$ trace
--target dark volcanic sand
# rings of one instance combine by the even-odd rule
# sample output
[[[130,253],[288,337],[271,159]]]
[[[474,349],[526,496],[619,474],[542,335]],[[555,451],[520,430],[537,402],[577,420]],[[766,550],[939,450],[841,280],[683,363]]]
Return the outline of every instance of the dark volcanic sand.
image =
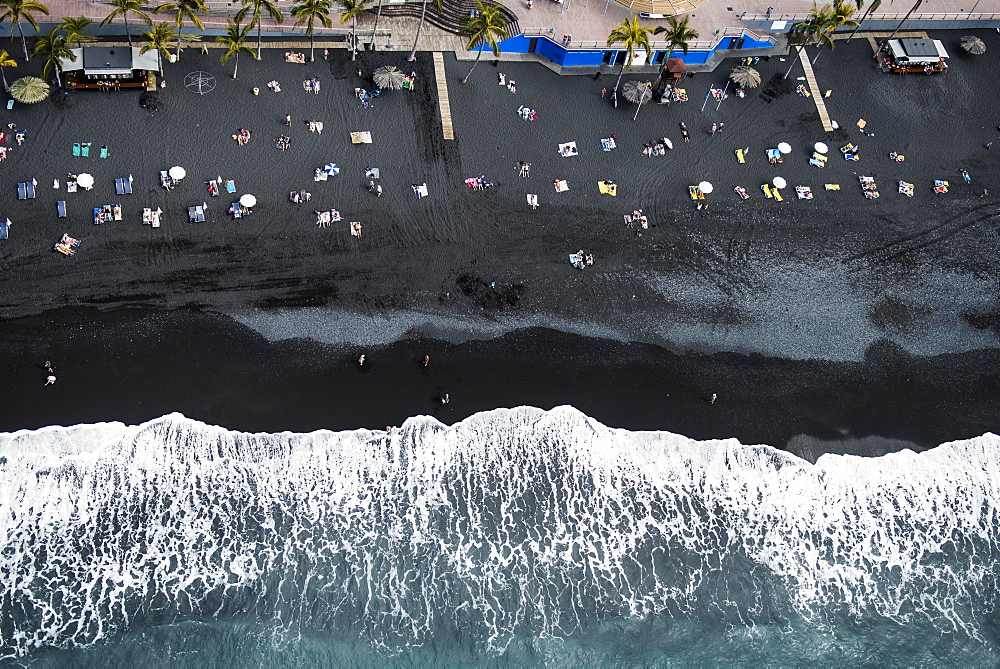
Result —
[[[997,418],[997,220],[994,199],[976,197],[981,187],[1000,189],[996,159],[982,144],[998,137],[992,97],[1000,78],[988,60],[960,52],[956,34],[944,33],[954,57],[948,75],[897,77],[873,71],[867,41],[856,40],[820,57],[815,70],[840,131],[824,134],[812,101],[771,80],[789,65],[776,58],[758,65],[766,84],[746,98],[700,106],[709,84],[722,85],[731,65],[686,81],[690,103],[644,108],[633,123],[634,106],[613,107],[599,95],[615,78],[558,77],[539,65],[505,63],[498,68],[519,84],[516,96],[496,85],[496,67],[484,59],[466,87],[457,82],[470,66],[446,56],[457,141],[442,140],[429,54],[419,58],[417,92],[387,92],[363,111],[351,91],[363,82],[341,52],[332,63],[291,65],[269,50],[261,63],[244,60],[235,83],[213,59],[192,52],[167,68],[166,110],[149,114],[138,107],[138,93],[83,93],[7,113],[30,138],[4,162],[12,239],[0,243],[6,342],[51,320],[45,339],[3,348],[8,355],[3,429],[104,419],[135,421],[173,410],[233,428],[279,430],[397,423],[408,415],[431,412],[438,385],[463,398],[438,415],[448,421],[491,406],[571,404],[609,424],[784,445],[792,435],[882,435],[926,446],[995,429]],[[406,381],[422,344],[400,342],[371,373],[339,383],[354,356],[339,347],[328,359],[305,344],[257,345],[237,375],[249,333],[213,317],[180,314],[161,346],[138,345],[119,320],[146,317],[129,314],[96,318],[85,311],[18,322],[18,316],[81,304],[103,309],[185,307],[231,313],[309,306],[395,318],[414,313],[494,323],[502,330],[538,324],[657,346],[630,346],[536,331],[448,349],[449,373],[435,382]],[[202,182],[220,174],[260,200],[253,216],[235,223],[224,212],[229,200],[207,198]],[[63,372],[57,405],[37,401],[38,362],[56,357]],[[317,230],[311,210],[331,207],[364,224],[365,237],[353,239],[346,224]],[[68,172],[90,171],[99,180],[93,192],[70,194],[49,187]],[[219,87],[201,98],[183,89],[183,75],[196,69],[215,74]],[[694,212],[685,187],[706,178],[716,184],[709,212]],[[94,227],[90,207],[122,200],[126,221]],[[624,227],[621,216],[641,205],[655,226],[639,239]],[[158,186],[158,171],[176,163],[188,169],[186,182],[169,194]],[[762,199],[758,185],[780,174],[789,181],[784,204]],[[387,194],[378,200],[364,190],[363,168],[380,166]],[[68,259],[49,251],[63,231],[84,240],[77,255]],[[833,149],[828,169],[808,167],[809,147],[822,139]],[[666,157],[643,158],[642,144],[667,134],[676,146]],[[873,203],[862,199],[856,174],[876,174],[883,197]],[[272,148],[285,113],[293,114],[292,149],[284,154]],[[763,151],[783,140],[795,148],[781,168],[767,166]],[[597,265],[581,273],[568,266],[567,254],[581,247],[596,254]],[[164,227],[154,231],[138,223],[143,205],[166,211]],[[368,73],[381,63],[402,64],[403,54],[367,54],[359,64]],[[38,179],[38,200],[15,201],[15,181]],[[207,224],[187,224],[184,208],[210,199]],[[331,160],[343,169],[326,184],[311,181],[312,169]],[[472,192],[462,180],[481,173],[498,183],[491,192]],[[135,175],[135,195],[115,197],[113,177]],[[843,162],[836,148],[848,140],[861,145],[861,162]],[[618,199],[598,196],[596,182],[607,177],[620,183]],[[350,146],[349,130],[374,130],[373,146]],[[299,207],[286,202],[290,189],[310,189],[314,202]],[[677,356],[665,350],[735,351],[722,357]],[[89,159],[69,157],[75,140],[95,143]],[[556,144],[577,140],[581,156],[561,159]],[[515,113],[522,103],[539,111],[539,121],[523,122]],[[795,200],[791,185],[812,185],[814,201]],[[320,76],[322,95],[303,93],[301,80]],[[912,200],[895,192],[901,177],[918,185]],[[229,136],[244,126],[256,134],[241,148]],[[427,182],[432,197],[416,201],[409,184]],[[950,179],[952,193],[933,196],[933,178]],[[620,149],[603,153],[599,139],[617,133]],[[67,198],[71,217],[55,219],[55,200]],[[516,162],[532,162],[533,179],[518,179]],[[738,166],[732,150],[750,146],[750,162]],[[728,400],[706,411],[704,397],[713,391]],[[305,130],[310,118],[326,123],[322,137]],[[693,141],[681,143],[677,121],[687,122]],[[875,137],[862,136],[853,123],[863,116]],[[556,195],[553,178],[567,178],[571,191]],[[529,211],[526,192],[538,192],[541,209]],[[707,136],[712,121],[726,122],[722,136]],[[746,185],[753,199],[743,202],[731,190]],[[902,166],[886,158],[894,149],[908,155]],[[100,144],[111,146],[111,159],[95,158]],[[960,167],[973,173],[973,185],[961,185]],[[157,374],[177,375],[181,381],[153,383]],[[271,78],[282,82],[280,95],[264,87]],[[981,32],[988,45],[998,47],[996,33]],[[839,194],[822,191],[830,182],[843,186]]]

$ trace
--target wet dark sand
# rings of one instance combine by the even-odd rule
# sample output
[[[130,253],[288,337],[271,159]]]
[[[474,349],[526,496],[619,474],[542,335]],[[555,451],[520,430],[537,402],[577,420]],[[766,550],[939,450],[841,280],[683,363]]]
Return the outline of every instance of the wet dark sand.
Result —
[[[815,70],[842,131],[822,133],[813,103],[772,79],[788,67],[776,58],[758,65],[767,84],[747,97],[699,109],[709,83],[722,84],[729,67],[687,81],[690,103],[658,107],[615,109],[599,94],[614,78],[559,77],[538,66],[505,63],[499,68],[518,81],[517,96],[496,85],[496,68],[485,60],[466,87],[457,83],[469,65],[447,60],[457,141],[441,140],[429,55],[417,62],[418,91],[384,94],[366,111],[351,94],[363,84],[348,61],[291,66],[267,51],[263,63],[243,61],[239,82],[226,77],[216,61],[191,52],[167,70],[166,110],[150,114],[138,108],[138,94],[82,94],[9,113],[30,139],[5,162],[12,239],[0,243],[6,398],[2,429],[114,419],[134,422],[174,410],[227,427],[251,430],[382,427],[418,413],[434,413],[447,422],[495,406],[571,404],[610,425],[783,445],[802,432],[825,439],[877,435],[927,446],[996,428],[1000,387],[996,371],[998,222],[993,199],[976,197],[981,187],[1000,189],[994,153],[981,146],[998,135],[990,97],[1000,77],[987,60],[964,55],[948,32],[954,67],[945,77],[895,77],[871,71],[867,42],[858,40],[821,56]],[[372,313],[413,310],[492,320],[573,320],[646,344],[624,344],[536,329],[460,346],[408,340],[372,354],[372,369],[358,374],[352,353],[305,342],[271,344],[214,312],[231,313],[306,306]],[[206,199],[203,182],[219,173],[259,199],[254,215],[237,223],[225,215],[226,198]],[[814,201],[762,199],[758,186],[776,175],[813,187]],[[317,230],[311,210],[333,207],[364,224],[365,236],[354,240],[346,226]],[[93,192],[70,194],[49,187],[68,172],[90,171],[99,181]],[[184,74],[201,69],[217,75],[217,90],[201,98],[182,89]],[[716,185],[709,212],[694,212],[685,187],[706,178]],[[95,227],[89,207],[121,200],[127,220]],[[654,226],[640,239],[624,227],[621,214],[643,206]],[[188,169],[188,179],[170,194],[159,187],[157,172],[176,163]],[[821,171],[806,165],[808,148],[821,139],[832,146],[831,166]],[[369,164],[382,168],[386,194],[378,200],[366,192],[362,172]],[[785,140],[796,150],[780,170],[765,164],[763,151]],[[664,158],[644,158],[641,144],[667,134],[677,147]],[[282,153],[271,146],[286,112],[294,117],[292,150]],[[83,240],[78,255],[68,259],[49,251],[63,231]],[[857,186],[857,173],[877,175],[883,197],[868,203]],[[58,361],[60,382],[42,394],[39,364],[48,357]],[[138,223],[143,205],[165,209],[165,226],[155,231]],[[579,273],[565,257],[581,247],[597,255],[596,266]],[[209,223],[187,224],[184,207],[209,199]],[[334,160],[344,170],[325,184],[311,181],[313,167]],[[15,182],[36,177],[39,199],[14,201]],[[463,178],[480,174],[498,182],[484,194],[466,189]],[[837,147],[848,140],[862,145],[862,162],[840,160]],[[134,174],[135,195],[114,197],[113,178]],[[427,347],[448,362],[423,373],[416,361]],[[608,177],[620,183],[618,199],[600,197],[595,182]],[[401,64],[402,55],[376,54],[359,63],[368,72],[383,62]],[[315,194],[309,206],[288,204],[287,191],[304,187]],[[352,146],[348,131],[373,129],[374,145]],[[93,141],[92,158],[70,158],[73,141]],[[933,178],[949,178],[953,192],[936,198],[929,187]],[[561,159],[556,143],[577,140],[581,156]],[[239,147],[229,136],[244,126],[256,133],[249,146]],[[301,79],[319,75],[323,95],[304,94]],[[894,192],[901,177],[918,185],[913,200]],[[539,111],[539,121],[523,122],[515,113],[522,103]],[[413,199],[409,184],[427,182],[432,197]],[[599,138],[618,134],[619,150],[601,152]],[[749,165],[737,165],[732,149],[751,146]],[[515,176],[520,159],[534,164],[532,180]],[[55,219],[55,200],[69,201],[70,218]],[[308,119],[325,121],[322,137],[305,130]],[[528,211],[525,192],[539,193],[541,209]],[[555,194],[552,178],[569,179],[570,192]],[[875,137],[862,136],[853,123],[864,117]],[[456,398],[447,408],[434,401],[444,389]],[[680,143],[679,120],[691,129],[692,142]],[[972,171],[974,184],[960,185],[959,167]],[[726,122],[722,136],[708,136],[712,121]],[[902,166],[886,159],[894,149],[908,155]],[[746,185],[753,199],[743,202],[731,190]],[[263,86],[272,77],[283,85],[277,96]],[[95,158],[100,144],[111,146],[111,159]],[[841,183],[840,193],[823,192],[826,182]]]

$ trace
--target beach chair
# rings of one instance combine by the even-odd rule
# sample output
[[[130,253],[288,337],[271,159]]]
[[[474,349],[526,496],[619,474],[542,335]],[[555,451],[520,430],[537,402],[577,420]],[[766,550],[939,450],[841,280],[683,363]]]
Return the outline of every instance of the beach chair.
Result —
[[[914,191],[914,184],[906,182],[901,180],[899,183],[899,193],[906,195],[908,197],[913,197]]]
[[[240,219],[243,215],[243,208],[241,204],[237,201],[232,203],[228,211],[229,213],[233,215],[235,219]]]
[[[125,194],[124,179],[120,178],[115,178],[115,184],[116,194],[121,195]]]
[[[0,240],[5,240],[9,238],[9,229],[11,222],[9,218],[8,218],[3,221],[0,221]]]
[[[18,183],[17,185],[18,195],[18,199],[21,200],[27,199],[26,190],[26,183]]]
[[[81,143],[81,155],[84,157],[89,157],[90,149],[91,145],[90,141],[85,143]]]
[[[553,181],[554,187],[557,193],[564,192],[568,191],[568,184],[566,180],[561,180],[557,179]]]
[[[815,166],[820,168],[824,168],[825,166],[825,162],[818,160],[814,157],[809,159],[809,163],[811,166]]]
[[[195,223],[200,222],[205,222],[205,205],[195,205],[197,206],[188,207],[189,222]]]
[[[749,199],[749,195],[745,189],[741,186],[737,186],[733,189],[739,196],[743,200]]]
[[[775,200],[779,201],[779,202],[783,201],[783,197],[781,196],[780,191],[778,188],[772,188],[772,194]]]
[[[74,143],[72,146],[72,155],[75,157],[80,157],[81,155],[81,147],[80,143]]]
[[[422,184],[416,184],[412,185],[413,190],[415,197],[419,198],[428,197],[429,193],[426,183]]]
[[[67,217],[66,205],[66,201],[57,201],[57,215],[59,218],[63,218]]]
[[[103,159],[104,158],[108,158],[109,156],[109,151],[107,146],[103,144],[100,148],[99,153],[99,157]]]
[[[857,153],[857,146],[852,143],[848,143],[840,149],[842,153],[846,154],[849,153]]]
[[[799,199],[813,199],[813,195],[810,187],[806,186],[796,186],[795,189],[796,194]]]
[[[35,190],[35,186],[33,182],[26,182],[25,184],[27,199],[35,199],[36,195]]]
[[[770,199],[773,197],[771,189],[769,185],[764,183],[761,187],[761,188],[766,198]]]
[[[734,151],[737,158],[739,164],[746,164],[746,158],[745,154],[744,149],[738,149]]]
[[[844,156],[845,160],[852,161],[858,161],[859,159],[859,155],[854,153],[845,153]]]
[[[698,186],[689,186],[689,195],[693,201],[703,200],[705,199],[705,195]]]
[[[829,184],[824,184],[825,190],[828,191],[838,191],[840,190],[840,186],[839,184],[835,184],[827,183]]]
[[[228,178],[225,182],[225,186],[227,193],[236,193],[236,188],[234,180]]]

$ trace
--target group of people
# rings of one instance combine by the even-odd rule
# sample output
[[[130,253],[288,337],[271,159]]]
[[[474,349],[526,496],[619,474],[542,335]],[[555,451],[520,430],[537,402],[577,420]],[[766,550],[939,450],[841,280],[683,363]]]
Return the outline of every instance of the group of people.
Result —
[[[516,93],[516,83],[513,79],[507,80],[506,76],[503,72],[498,74],[499,80],[499,85],[504,86],[512,93]]]
[[[583,250],[580,250],[576,253],[570,256],[572,266],[582,271],[585,267],[594,265],[594,255],[587,253]]]
[[[648,229],[648,219],[641,208],[633,211],[632,214],[627,214],[623,216],[627,227],[636,231],[637,236],[641,236],[644,230]]]
[[[537,114],[535,110],[528,108],[524,106],[520,106],[518,110],[519,116],[524,120],[529,121],[533,121],[537,120]]]
[[[323,130],[324,126],[323,122],[319,121],[308,121],[307,125],[310,132],[314,132],[321,135]]]
[[[290,201],[294,203],[300,203],[307,202],[311,200],[311,193],[304,190],[298,191],[292,191],[290,194]]]
[[[657,142],[645,144],[642,153],[643,155],[648,157],[655,156],[661,156],[665,155],[668,148],[665,138]]]
[[[275,79],[266,84],[268,88],[272,90],[273,92],[277,93],[281,91],[279,83]]]
[[[332,222],[338,222],[342,220],[340,213],[334,209],[324,211],[316,211],[314,212],[317,218],[317,227],[322,228],[329,228]]]
[[[303,86],[304,90],[308,93],[313,93],[318,95],[320,92],[320,83],[319,79],[315,78],[311,78],[303,81]]]
[[[235,134],[231,136],[237,143],[242,146],[247,144],[251,138],[251,131],[247,129],[241,129]]]
[[[683,140],[686,142],[690,142],[690,136],[686,125],[683,121],[679,122],[679,126]]]
[[[467,178],[465,181],[466,185],[475,190],[484,190],[493,187],[495,184],[486,180],[485,175],[479,175],[481,176]]]
[[[523,161],[519,163],[519,177],[530,177],[530,172],[531,168],[531,164]]]
[[[283,135],[275,138],[275,148],[279,150],[284,151],[288,150],[290,147],[291,138],[287,135]]]
[[[285,58],[286,62],[295,63],[306,64],[306,57],[304,53],[285,52]]]

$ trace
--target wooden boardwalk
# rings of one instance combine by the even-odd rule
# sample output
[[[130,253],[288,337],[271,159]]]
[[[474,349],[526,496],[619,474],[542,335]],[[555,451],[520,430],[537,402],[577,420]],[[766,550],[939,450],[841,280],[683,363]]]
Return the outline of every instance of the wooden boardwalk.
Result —
[[[805,49],[799,49],[799,57],[802,64],[807,83],[825,131],[833,131],[834,127],[827,111],[822,93],[819,88],[811,64],[809,57]]]
[[[443,135],[445,140],[454,140],[454,134],[450,110],[450,104],[443,55],[440,51],[433,54],[435,74]]]

